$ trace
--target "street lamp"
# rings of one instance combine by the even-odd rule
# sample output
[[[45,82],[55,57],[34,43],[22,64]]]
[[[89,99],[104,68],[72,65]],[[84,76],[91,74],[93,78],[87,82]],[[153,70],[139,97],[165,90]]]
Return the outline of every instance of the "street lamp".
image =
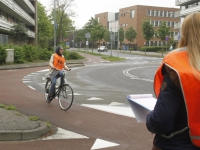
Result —
[[[54,51],[56,51],[56,0],[54,0]]]

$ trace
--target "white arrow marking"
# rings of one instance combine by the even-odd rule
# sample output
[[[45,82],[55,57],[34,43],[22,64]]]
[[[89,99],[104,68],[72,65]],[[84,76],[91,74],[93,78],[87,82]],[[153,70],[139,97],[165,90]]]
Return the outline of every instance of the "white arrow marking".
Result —
[[[91,149],[92,150],[94,150],[108,147],[118,146],[119,144],[107,141],[101,139],[97,139]]]
[[[56,134],[54,134],[46,138],[45,138],[41,140],[46,140],[61,139],[79,139],[88,138],[88,137],[83,135],[72,132],[61,128],[58,128],[58,132],[57,130]]]
[[[102,100],[104,99],[93,97],[89,99],[86,100]]]

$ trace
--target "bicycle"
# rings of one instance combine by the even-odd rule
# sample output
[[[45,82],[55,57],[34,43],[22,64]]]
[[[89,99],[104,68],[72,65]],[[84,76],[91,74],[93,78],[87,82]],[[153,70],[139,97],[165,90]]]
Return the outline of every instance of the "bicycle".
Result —
[[[50,99],[50,101],[47,100],[48,94],[49,93],[52,82],[49,76],[48,78],[47,76],[46,80],[47,80],[45,85],[45,89],[44,93],[46,102],[50,103],[53,99],[57,97],[58,99],[59,105],[61,109],[65,111],[69,109],[72,105],[74,97],[73,89],[69,86],[71,85],[65,83],[65,73],[63,70],[63,80],[58,87],[55,88],[55,91],[52,97],[52,99]]]

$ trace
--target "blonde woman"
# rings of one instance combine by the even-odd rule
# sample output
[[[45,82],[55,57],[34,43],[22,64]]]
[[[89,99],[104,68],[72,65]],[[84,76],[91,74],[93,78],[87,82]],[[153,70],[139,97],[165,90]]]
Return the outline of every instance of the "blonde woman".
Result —
[[[191,14],[185,18],[181,28],[181,37],[179,43],[178,49],[171,52],[164,58],[162,64],[158,69],[155,75],[154,84],[154,90],[157,97],[157,102],[155,106],[154,110],[149,113],[146,119],[146,124],[147,128],[150,132],[155,133],[154,141],[152,150],[200,150],[200,118],[199,114],[200,110],[200,12],[195,13]]]

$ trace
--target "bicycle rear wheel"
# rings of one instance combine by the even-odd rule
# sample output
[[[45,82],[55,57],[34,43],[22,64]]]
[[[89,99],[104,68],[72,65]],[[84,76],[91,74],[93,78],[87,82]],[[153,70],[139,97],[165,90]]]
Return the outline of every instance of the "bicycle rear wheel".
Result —
[[[73,89],[67,84],[63,86],[59,93],[58,100],[59,100],[59,104],[61,109],[66,111],[67,110],[70,108],[73,102],[74,96]]]
[[[50,90],[51,84],[51,80],[47,79],[45,86],[44,94],[46,102],[47,101],[48,102],[47,98]]]

